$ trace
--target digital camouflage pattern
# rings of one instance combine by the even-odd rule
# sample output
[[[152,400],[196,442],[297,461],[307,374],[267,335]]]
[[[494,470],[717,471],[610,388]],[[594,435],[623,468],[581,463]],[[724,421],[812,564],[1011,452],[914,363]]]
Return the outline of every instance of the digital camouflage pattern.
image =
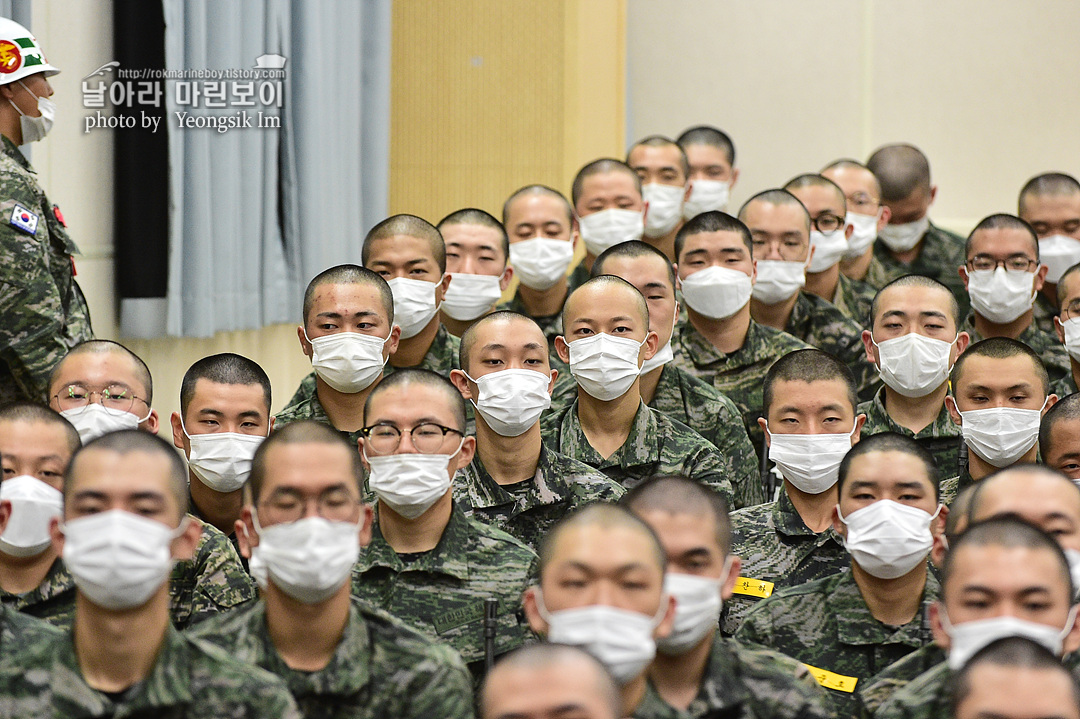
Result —
[[[1058,381],[1051,383],[1051,392],[1057,395],[1059,399],[1077,392],[1077,387],[1074,376],[1070,373]]]
[[[948,506],[952,504],[959,492],[975,483],[974,482],[965,463],[959,475],[955,475],[941,480],[939,487],[939,500],[941,504]]]
[[[310,397],[294,404],[291,403],[275,417],[274,429],[279,429],[290,423],[306,420],[314,421],[337,429],[331,422],[316,393],[313,391]],[[351,431],[337,430],[349,445],[359,451],[359,440],[361,436],[361,429]],[[297,394],[303,389],[303,385]]]
[[[48,381],[52,370],[76,344],[93,338],[87,303],[74,277],[73,255],[79,250],[68,234],[57,209],[48,199],[38,183],[35,171],[10,139],[3,137],[0,155],[0,405],[20,399],[47,403]]]
[[[709,384],[731,400],[742,414],[744,425],[753,446],[757,449],[764,445],[764,436],[756,420],[762,416],[762,386],[766,372],[777,359],[792,351],[809,348],[810,345],[786,333],[757,323],[751,320],[743,345],[738,351],[728,354],[721,353],[689,322],[677,324],[671,342],[674,355],[674,365]]]
[[[821,533],[814,533],[802,519],[784,490],[776,501],[731,513],[732,537],[732,554],[743,560],[739,576],[749,581],[745,586],[739,582],[731,599],[725,601],[720,623],[725,636],[734,635],[749,611],[769,593],[759,590],[764,581],[770,593],[850,570],[850,559],[840,536],[831,526]]]
[[[60,629],[43,621],[17,611],[5,605],[0,605],[0,667],[7,665],[18,666],[18,654],[26,649],[48,641],[53,637],[62,633]]]
[[[857,409],[857,414],[865,414],[866,418],[860,436],[864,438],[876,434],[886,432],[894,432],[913,439],[921,446],[932,454],[939,473],[946,476],[956,473],[959,467],[958,461],[962,439],[961,427],[953,423],[943,401],[940,410],[933,422],[916,433],[897,423],[888,415],[885,405],[885,390],[883,386],[874,396],[872,400],[861,403]]]
[[[1047,371],[1052,384],[1071,374],[1071,368],[1070,357],[1055,333],[1048,333],[1040,330],[1033,321],[1028,327],[1024,329],[1016,339],[1031,348],[1041,359]],[[985,339],[974,327],[974,312],[965,318],[961,330],[969,333],[972,344]]]
[[[881,289],[887,282],[883,281],[886,275],[886,272],[877,256],[872,252],[870,261],[868,265],[867,271],[861,281],[871,286],[875,291]],[[874,249],[878,244],[875,239]]]
[[[537,580],[537,555],[524,544],[498,529],[466,517],[456,506],[438,544],[433,550],[402,559],[382,536],[378,523],[374,525],[371,543],[363,550],[353,570],[352,591],[355,596],[388,612],[428,638],[449,645],[461,655],[476,679],[483,674],[484,659],[484,599],[498,599],[495,651],[497,656],[522,645],[532,637],[522,610],[522,592]]]
[[[863,716],[875,716],[880,707],[897,692],[925,672],[935,667],[946,660],[946,652],[935,644],[928,644],[897,661],[875,676],[872,681],[865,683],[857,692]]]
[[[733,503],[733,491],[727,464],[714,445],[689,428],[640,402],[629,433],[623,445],[605,460],[591,445],[580,424],[576,401],[554,416],[544,434],[545,443],[556,451],[576,459],[598,470],[629,490],[647,479],[657,475],[679,474],[721,493],[729,503]]]
[[[1033,321],[1039,330],[1056,337],[1056,332],[1053,320],[1059,313],[1059,308],[1048,299],[1044,293],[1040,290],[1035,299],[1033,305]]]
[[[310,718],[334,716],[339,719],[379,719],[383,717],[426,719],[432,717],[451,719],[473,719],[472,680],[460,657],[448,646],[432,642],[388,614],[353,599],[344,634],[327,666],[315,672],[292,670],[275,649],[267,627],[265,604],[261,601],[203,623],[189,633],[221,648],[237,661],[266,670],[284,681],[304,716]]]
[[[822,683],[828,690],[837,717],[859,717],[859,710],[856,692],[860,683],[869,683],[876,674],[908,654],[931,642],[930,633],[924,627],[921,608],[926,602],[935,601],[941,592],[939,582],[928,572],[920,609],[910,622],[898,627],[885,625],[872,616],[850,571],[780,591],[761,602],[747,615],[736,636],[738,640],[771,648],[789,655],[813,668],[835,674]]]
[[[73,636],[70,630],[28,647],[18,658],[18,664],[0,669],[0,717],[154,717],[158,719],[178,719],[182,717],[213,717],[217,719],[262,719],[266,717],[301,719],[301,715],[283,682],[268,672],[236,661],[216,647],[183,635],[168,626],[160,650],[148,676],[133,686],[117,702],[91,687],[84,678],[76,656]]]
[[[233,546],[226,536],[211,525],[203,523],[203,531],[192,560],[176,561],[169,578],[170,616],[176,629],[183,629],[214,615],[231,610],[255,599],[257,594],[254,581],[243,568]],[[18,595],[0,591],[0,601],[5,606],[43,620],[61,628],[69,628],[74,620],[76,584],[61,560],[56,559],[41,585],[30,592]]]
[[[870,317],[872,303],[877,291],[874,287],[864,281],[854,280],[840,273],[836,292],[832,302],[845,315],[854,321],[860,327],[867,323]]]
[[[834,716],[826,693],[802,664],[782,654],[766,649],[745,646],[732,640],[723,639],[717,634],[707,663],[699,692],[686,710],[679,710],[665,703],[650,681],[643,699],[632,715],[635,719],[705,719],[722,716],[732,719],[824,719]]]
[[[760,478],[757,456],[742,424],[739,411],[732,401],[710,385],[669,362],[661,368],[658,382],[649,407],[659,411],[669,418],[684,424],[700,434],[718,449],[727,466],[726,473],[732,482],[735,499],[734,508],[757,505],[765,501],[765,490]],[[565,406],[572,403],[577,397],[577,384],[571,381],[564,389],[557,384],[549,416],[555,416]]]
[[[625,492],[625,488],[586,464],[552,451],[542,444],[535,474],[529,479],[510,485],[501,486],[489,475],[477,452],[471,463],[456,473],[453,481],[454,501],[466,515],[510,534],[538,553],[541,539],[555,523],[575,508],[594,502],[616,502]]]
[[[440,323],[436,334],[429,348],[417,368],[431,370],[449,378],[451,369],[459,369],[458,358],[460,340],[449,333],[445,326]],[[315,396],[317,386],[316,375],[314,370],[304,377],[294,394],[286,406],[290,408],[308,400]],[[384,367],[383,376],[387,376],[397,369],[388,362]]]
[[[897,260],[880,239],[875,241],[873,250],[874,260],[864,281],[879,289],[893,280],[905,275],[919,275],[932,278],[947,286],[958,302],[961,316],[967,315],[969,305],[969,298],[963,282],[958,273],[958,268],[967,262],[964,252],[965,238],[935,225],[931,222],[928,230],[921,240],[922,245],[915,260],[909,264]]]
[[[850,368],[855,377],[860,399],[870,399],[881,385],[876,367],[867,360],[863,342],[861,325],[847,316],[831,303],[807,292],[801,290],[785,327],[785,332],[839,359]]]

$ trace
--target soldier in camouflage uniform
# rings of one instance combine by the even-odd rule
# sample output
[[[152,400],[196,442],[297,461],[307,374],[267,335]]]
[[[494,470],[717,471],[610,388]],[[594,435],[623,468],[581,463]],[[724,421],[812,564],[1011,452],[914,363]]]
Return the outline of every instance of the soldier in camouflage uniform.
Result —
[[[1004,635],[989,629],[979,637],[966,633],[962,644],[953,640],[953,628],[968,622],[1013,618],[1058,629],[1066,628],[1058,653],[1065,652],[1067,666],[1075,672],[1077,663],[1074,653],[1080,645],[1080,635],[1072,611],[1072,583],[1067,559],[1051,536],[1018,518],[1005,516],[973,524],[952,547],[942,580],[942,598],[931,610],[930,618],[936,642],[950,658],[921,673],[904,676],[892,667],[888,684],[869,683],[864,703],[868,714],[878,719],[928,719],[948,716],[949,689],[955,672],[988,641]],[[970,602],[967,597],[980,596],[980,602]],[[1028,600],[1034,596],[1042,598],[1037,603]]]
[[[165,580],[172,559],[192,556],[201,530],[199,523],[184,520],[186,471],[177,453],[162,439],[137,431],[115,431],[93,441],[75,453],[68,470],[63,524],[53,524],[52,539],[76,580],[78,598],[73,626],[47,641],[28,646],[16,659],[17,667],[0,671],[0,716],[155,716],[300,717],[295,705],[281,681],[260,670],[240,664],[221,651],[180,634],[168,621],[169,594]]]
[[[852,570],[780,591],[760,603],[747,615],[735,638],[775,649],[806,663],[815,677],[828,690],[837,717],[859,717],[856,689],[888,666],[932,640],[923,624],[923,604],[937,599],[940,589],[925,560],[933,541],[943,532],[944,520],[938,500],[936,471],[931,456],[908,438],[888,433],[863,440],[845,456],[838,480],[839,497],[834,524],[852,555]],[[892,545],[905,539],[900,549]]]
[[[1080,465],[1077,461],[1077,437],[1080,437],[1080,395],[1068,395],[1059,400],[1044,416],[1041,421],[1039,439],[1040,454],[1045,465],[1057,470],[1074,480],[1080,479]]]
[[[761,600],[770,596],[777,589],[795,586],[845,570],[850,565],[839,534],[833,528],[832,512],[838,500],[836,485],[837,469],[848,447],[859,441],[863,417],[856,414],[854,377],[843,363],[818,349],[799,350],[779,359],[769,370],[763,383],[764,418],[760,420],[763,430],[768,429],[769,457],[780,460],[776,469],[784,481],[776,501],[732,513],[733,553],[742,558],[742,572],[726,605],[721,627],[726,636],[733,636],[747,613]],[[831,443],[822,447],[806,446],[808,441]],[[837,435],[811,440],[805,435]]]
[[[476,455],[454,478],[454,499],[466,515],[494,526],[516,537],[535,551],[547,530],[573,508],[595,501],[615,501],[625,493],[623,487],[586,464],[548,449],[541,440],[539,413],[548,405],[552,382],[547,361],[548,349],[542,332],[533,320],[515,313],[500,311],[478,321],[463,334],[460,365],[466,369],[453,371],[450,377],[464,398],[479,407],[476,424]],[[525,372],[536,372],[535,378]]]
[[[716,628],[722,599],[730,599],[739,571],[739,558],[730,553],[730,525],[725,504],[714,494],[681,477],[661,477],[648,480],[629,492],[623,503],[644,520],[656,533],[667,555],[667,591],[676,597],[676,621],[671,635],[658,641],[658,653],[650,669],[646,695],[633,714],[638,719],[664,719],[689,716],[698,719],[719,714],[760,718],[832,717],[826,694],[801,663],[775,651],[745,646],[721,636]],[[712,611],[701,612],[696,608],[711,601]],[[677,697],[694,696],[687,706]],[[701,587],[707,587],[712,597],[704,598]]]
[[[369,471],[369,487],[378,498],[377,522],[371,542],[353,569],[353,591],[358,597],[393,614],[415,630],[458,651],[476,678],[482,674],[485,654],[484,614],[486,598],[497,600],[495,655],[502,654],[526,642],[529,633],[521,615],[521,594],[535,575],[536,556],[526,545],[499,529],[466,517],[452,500],[451,478],[472,460],[476,439],[464,435],[464,400],[449,380],[430,372],[412,369],[399,371],[382,381],[369,398],[361,453]],[[420,460],[429,455],[438,456],[438,468]],[[411,482],[400,482],[401,476],[417,478]]]
[[[870,399],[878,384],[876,374],[866,358],[862,345],[860,324],[843,314],[836,306],[776,273],[793,268],[802,274],[801,282],[805,283],[805,270],[799,270],[798,265],[813,261],[810,249],[811,216],[800,200],[787,190],[775,189],[759,193],[746,202],[740,210],[739,218],[751,232],[757,276],[749,311],[755,321],[785,332],[844,361],[856,375],[861,398]],[[838,221],[829,212],[820,217],[833,217],[832,222]]]
[[[970,296],[973,310],[963,324],[975,343],[989,337],[1010,337],[1025,343],[1039,355],[1054,383],[1072,372],[1069,357],[1057,336],[1039,329],[1033,318],[1033,296],[1042,288],[1048,267],[1039,263],[1038,241],[1033,230],[1019,218],[1005,214],[994,214],[982,220],[971,233],[965,246],[967,263],[959,268]],[[1008,283],[1022,277],[1021,285],[1013,289]]]
[[[60,71],[48,63],[37,41],[26,28],[8,19],[0,19],[0,133],[4,149],[0,154],[0,405],[18,399],[45,402],[51,371],[73,346],[93,337],[87,303],[76,281],[73,255],[78,253],[58,207],[50,202],[18,146],[42,139],[52,124],[54,107],[48,98],[54,93],[47,79]]]
[[[958,458],[962,441],[960,427],[953,423],[945,406],[945,398],[948,392],[948,370],[969,344],[969,334],[958,330],[958,305],[949,290],[935,280],[918,275],[909,275],[887,284],[875,298],[870,328],[863,331],[863,339],[869,359],[880,368],[885,357],[884,372],[879,369],[885,385],[872,399],[859,405],[858,411],[867,417],[862,433],[866,436],[883,432],[895,432],[912,438],[932,454],[940,471],[948,475],[959,471]],[[914,347],[919,347],[918,364],[912,363]],[[883,352],[879,346],[890,340],[896,341]],[[917,340],[917,345],[909,344],[909,340]]]
[[[874,255],[874,247],[878,232],[888,223],[891,212],[881,201],[881,187],[873,173],[862,164],[850,159],[840,159],[831,163],[821,170],[821,175],[835,183],[845,195],[847,223],[854,228],[849,238],[849,249],[840,262],[840,269],[842,276],[865,284],[874,289],[881,289],[870,282],[869,276],[880,276],[884,274],[879,262]],[[867,322],[867,314],[852,317],[859,323]]]
[[[1080,362],[1073,357],[1072,353],[1076,352],[1080,356],[1080,349],[1074,341],[1072,350],[1065,344],[1066,340],[1064,326],[1069,321],[1080,317],[1080,267],[1074,266],[1063,274],[1056,288],[1062,308],[1059,314],[1055,313],[1058,321],[1054,325],[1054,332],[1059,342],[1064,345],[1069,357],[1069,371],[1064,377],[1052,383],[1051,391],[1061,399],[1077,391],[1077,377],[1080,377]]]
[[[570,708],[577,719],[618,719],[623,716],[619,688],[601,663],[582,649],[562,644],[534,643],[523,647],[505,656],[486,676],[479,699],[482,719],[498,719],[509,716],[534,717],[561,716]]]
[[[510,283],[514,271],[508,267],[509,249],[507,233],[502,224],[490,214],[477,208],[466,208],[451,212],[436,225],[446,245],[446,271],[452,279],[440,308],[441,323],[452,335],[460,338],[473,322],[496,309],[496,305]],[[455,287],[452,277],[461,276]]]
[[[353,448],[325,424],[297,422],[275,433],[256,454],[252,466],[250,502],[243,511],[242,551],[250,559],[261,590],[261,601],[198,626],[191,634],[222,648],[232,657],[283,678],[305,716],[376,717],[472,717],[471,680],[459,656],[451,648],[429,641],[389,615],[351,598],[351,569],[362,546],[371,539],[372,509],[362,504],[360,462]],[[303,541],[327,525],[353,531],[326,533],[316,541]]]
[[[631,146],[624,160],[639,176],[643,184],[642,188],[643,196],[649,204],[643,240],[661,253],[669,263],[675,260],[674,245],[675,238],[683,223],[684,200],[689,194],[689,161],[684,150],[670,138],[660,135],[650,135]],[[592,275],[599,275],[594,264]]]
[[[1080,209],[1080,182],[1070,175],[1053,172],[1037,175],[1026,183],[1019,194],[1017,215],[1032,227],[1039,239],[1041,261],[1049,267],[1043,287],[1034,303],[1034,321],[1040,330],[1051,333],[1056,329],[1053,320],[1059,313],[1062,306],[1059,285],[1068,268],[1080,261]]]
[[[792,179],[783,187],[801,201],[810,215],[812,224],[810,239],[815,251],[806,272],[806,292],[817,296],[833,304],[846,316],[860,326],[866,321],[875,292],[873,287],[860,280],[854,280],[841,273],[841,261],[848,249],[848,241],[855,229],[847,220],[848,213],[846,200],[843,190],[831,180],[819,174],[805,174]]]
[[[571,294],[586,281],[597,256],[610,247],[622,242],[641,239],[644,234],[646,206],[642,194],[642,181],[636,172],[623,162],[608,157],[589,162],[578,171],[572,183],[571,199],[578,222],[578,228],[586,249],[585,256],[573,272],[569,281],[574,285],[570,290]]]
[[[878,289],[903,275],[916,274],[933,278],[948,287],[958,302],[961,316],[965,316],[968,309],[968,298],[962,281],[954,269],[964,263],[963,238],[934,225],[929,219],[928,210],[936,195],[937,187],[931,184],[929,163],[924,154],[913,145],[898,144],[881,147],[870,156],[866,165],[875,176],[881,189],[880,202],[890,210],[888,224],[879,229],[878,238],[874,245],[874,258],[878,261],[866,275],[865,281]]]
[[[552,449],[586,463],[628,488],[655,474],[682,474],[732,498],[732,487],[725,460],[714,446],[694,431],[644,404],[639,390],[641,363],[651,358],[658,350],[658,336],[650,330],[646,301],[634,287],[620,278],[604,275],[591,280],[571,294],[563,313],[568,336],[557,338],[558,351],[565,362],[575,356],[571,368],[580,386],[576,401],[550,417],[544,429],[544,440]],[[602,343],[624,342],[623,356],[612,356]],[[611,370],[619,373],[612,381]]]
[[[756,455],[741,422],[739,413],[734,404],[717,390],[673,364],[671,342],[678,305],[675,293],[676,278],[673,266],[661,252],[650,245],[639,241],[618,244],[601,254],[593,265],[593,275],[612,274],[632,283],[646,299],[649,311],[650,329],[658,334],[661,350],[643,365],[640,383],[641,398],[648,406],[661,412],[670,419],[683,423],[710,441],[724,457],[734,490],[736,507],[751,506],[766,501]],[[553,403],[563,407],[577,397],[577,384],[572,381],[562,395],[553,398]]]
[[[947,487],[954,494],[983,479],[998,469],[1018,463],[1035,462],[1038,455],[1038,423],[1014,427],[1025,432],[1017,436],[997,431],[995,427],[974,423],[983,415],[972,415],[973,411],[991,408],[1034,411],[1043,414],[1057,401],[1057,397],[1049,393],[1049,379],[1038,355],[1026,345],[1013,339],[998,337],[972,344],[957,360],[950,374],[952,394],[946,397],[946,406],[954,423],[963,427],[965,413],[973,424],[971,436],[965,436],[967,465],[960,474],[956,485]]]

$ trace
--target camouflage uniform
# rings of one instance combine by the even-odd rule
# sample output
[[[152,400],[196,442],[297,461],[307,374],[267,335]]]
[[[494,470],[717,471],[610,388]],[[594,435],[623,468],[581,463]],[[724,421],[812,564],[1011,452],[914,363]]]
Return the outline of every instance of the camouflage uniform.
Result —
[[[36,178],[36,173],[12,141],[5,136],[0,154],[0,405],[19,399],[47,402],[49,376],[56,365],[76,344],[93,338],[88,307],[74,276],[73,255],[79,251],[67,233],[58,208],[50,203]]]
[[[616,502],[625,492],[624,488],[588,465],[550,450],[542,444],[534,477],[513,484],[501,486],[488,474],[477,452],[471,463],[456,473],[453,485],[455,503],[466,515],[510,534],[538,553],[541,540],[552,525],[575,508],[594,502]]]
[[[472,680],[459,656],[447,646],[431,642],[386,613],[353,600],[343,636],[327,666],[317,671],[301,671],[290,668],[276,650],[269,634],[264,603],[259,602],[204,623],[188,634],[220,647],[236,660],[265,670],[284,680],[305,717],[336,717],[340,719],[419,718],[473,719]]]
[[[218,719],[265,718],[300,719],[301,715],[283,682],[268,672],[238,662],[216,647],[183,635],[170,626],[166,630],[161,647],[148,676],[115,699],[90,687],[84,678],[75,651],[73,634],[70,630],[28,648],[18,656],[18,665],[0,670],[0,717],[153,717],[165,719],[175,717],[214,717]]]
[[[292,403],[275,416],[275,429],[279,429],[290,423],[305,420],[311,420],[332,427],[331,421],[314,391],[310,397],[297,403]],[[350,431],[338,430],[341,435],[349,444],[359,452],[359,446],[358,442],[361,436],[361,429]],[[303,382],[297,393],[297,396],[303,389]]]
[[[693,430],[640,402],[629,433],[623,445],[605,460],[591,445],[580,425],[576,401],[556,415],[549,430],[544,433],[545,442],[555,450],[595,468],[628,489],[655,475],[680,474],[721,493],[730,504],[734,500],[727,463],[716,448]]]
[[[730,600],[725,601],[721,625],[724,635],[733,636],[749,611],[758,603],[776,590],[795,586],[850,570],[850,558],[843,545],[840,535],[831,527],[820,533],[815,533],[806,525],[786,493],[782,490],[777,501],[732,512],[732,553],[742,559],[741,577]]]
[[[866,682],[893,663],[931,641],[923,626],[921,610],[910,622],[898,627],[885,625],[872,616],[850,571],[783,590],[757,605],[747,616],[737,634],[739,640],[772,648],[788,654],[810,666],[822,684],[828,687],[837,717],[858,717],[858,702],[854,692],[860,682]],[[928,571],[923,596],[924,602],[936,600],[940,593],[940,584]],[[833,673],[823,678],[816,673],[822,671]]]
[[[1037,295],[1033,304],[1033,323],[1042,331],[1056,337],[1056,331],[1053,319],[1059,314],[1060,310],[1040,291]]]
[[[867,359],[862,337],[862,327],[829,302],[807,292],[800,291],[784,331],[821,350],[831,354],[845,363],[854,373],[861,400],[869,400],[881,385],[876,368]]]
[[[850,279],[841,273],[835,295],[831,302],[842,312],[860,326],[864,325],[870,319],[871,306],[877,290],[866,282]]]
[[[416,368],[431,370],[447,377],[452,369],[459,369],[458,362],[460,339],[449,333],[445,326],[440,323],[438,330],[427,352]],[[287,405],[287,409],[313,398],[317,388],[316,375],[313,370],[303,379]],[[387,376],[397,369],[388,362],[384,367],[383,376]]]
[[[1070,357],[1055,333],[1047,333],[1042,331],[1032,322],[1016,339],[1031,348],[1041,359],[1049,375],[1051,383],[1055,383],[1062,378],[1071,374],[1071,368]],[[970,313],[966,318],[961,329],[969,333],[972,344],[985,339],[974,327],[974,313]]]
[[[18,667],[18,653],[36,645],[47,641],[52,637],[60,634],[61,630],[52,625],[24,614],[6,606],[0,604],[0,667],[9,664]]]
[[[762,416],[762,387],[765,374],[774,361],[790,352],[811,346],[785,332],[761,325],[751,320],[743,345],[738,351],[726,355],[720,352],[689,322],[677,325],[672,338],[674,365],[713,386],[732,401],[740,411],[751,442],[755,448],[763,447],[764,437],[756,419]]]
[[[169,578],[170,616],[175,627],[183,629],[216,614],[228,611],[256,598],[255,583],[243,569],[238,556],[226,536],[211,525],[203,524],[203,533],[196,547],[193,560],[176,561]],[[0,591],[0,601],[6,606],[63,628],[70,627],[74,617],[76,584],[61,560],[57,559],[40,585],[32,591],[18,595]]]
[[[636,719],[704,719],[721,716],[733,719],[825,719],[833,716],[826,694],[809,673],[805,666],[789,657],[770,650],[744,646],[732,640],[722,638],[717,634],[710,653],[698,694],[685,711],[676,709],[662,699],[650,681],[647,685],[645,696],[632,715]]]
[[[1057,395],[1059,399],[1073,393],[1077,392],[1077,387],[1075,381],[1070,371],[1068,375],[1051,384],[1051,392]]]
[[[958,470],[958,459],[962,435],[960,427],[953,423],[943,402],[937,417],[932,423],[916,433],[896,423],[887,412],[885,405],[885,389],[881,388],[871,401],[860,403],[856,413],[866,414],[866,420],[861,432],[862,437],[885,432],[895,432],[911,438],[933,455],[936,466],[941,474],[950,475]]]
[[[568,295],[586,282],[591,278],[590,270],[585,267],[584,259],[578,263],[570,273],[568,277]]]
[[[939,487],[939,502],[949,507],[960,491],[975,483],[969,472],[966,463],[961,469],[960,474],[941,480]]]
[[[866,276],[865,281],[875,287],[880,288],[889,282],[902,276],[912,274],[930,277],[940,282],[950,289],[960,306],[960,316],[966,315],[969,305],[969,298],[963,282],[958,273],[958,268],[965,264],[966,258],[964,253],[965,239],[956,234],[938,227],[931,222],[928,230],[921,240],[923,244],[916,259],[909,264],[898,261],[880,240],[875,240],[873,252],[877,263]]]
[[[495,655],[503,654],[523,644],[532,637],[522,610],[522,592],[537,580],[537,556],[526,545],[502,531],[467,517],[455,505],[438,545],[430,551],[414,555],[398,555],[382,536],[379,524],[374,525],[372,541],[362,552],[353,570],[352,589],[354,595],[390,613],[420,633],[459,652],[476,678],[482,674],[484,662],[484,599],[498,599],[498,627],[495,642]]]
[[[865,682],[857,692],[859,701],[863,711],[863,716],[874,716],[882,705],[886,702],[897,692],[922,674],[946,660],[946,652],[935,644],[928,644],[897,661],[875,676],[871,682]]]

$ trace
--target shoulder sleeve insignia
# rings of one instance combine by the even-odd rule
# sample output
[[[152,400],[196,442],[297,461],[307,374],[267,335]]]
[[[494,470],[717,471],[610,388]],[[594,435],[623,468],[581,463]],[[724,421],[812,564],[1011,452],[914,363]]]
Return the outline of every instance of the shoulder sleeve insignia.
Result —
[[[39,216],[19,204],[15,204],[10,215],[9,224],[26,232],[31,235],[35,235],[39,220]]]

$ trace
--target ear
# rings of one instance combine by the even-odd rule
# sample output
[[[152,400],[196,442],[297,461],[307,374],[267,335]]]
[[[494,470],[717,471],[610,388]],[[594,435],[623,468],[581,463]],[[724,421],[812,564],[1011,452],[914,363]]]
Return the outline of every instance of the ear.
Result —
[[[12,509],[12,505],[10,500],[0,500],[0,535],[5,531],[11,515]]]
[[[556,337],[554,341],[556,352],[561,361],[569,365],[569,352],[568,345],[563,335],[561,335]]]
[[[1073,624],[1063,642],[1063,649],[1066,656],[1080,648],[1080,623],[1074,616]]]
[[[366,547],[370,542],[373,534],[374,510],[371,505],[361,504],[362,519],[363,523],[359,535],[360,547]]]
[[[957,357],[966,350],[970,343],[970,335],[965,331],[958,332],[956,343],[957,353]],[[953,360],[954,364],[955,360]]]
[[[559,375],[559,370],[555,369],[551,369],[549,372],[549,376],[550,378],[547,393],[548,391],[549,396],[553,396],[553,391],[556,384],[556,381]]]
[[[935,200],[938,189],[937,185],[932,185],[930,189],[930,195],[929,204],[932,205]]]
[[[523,607],[528,624],[534,633],[542,637],[547,635],[549,628],[548,624],[542,617],[537,607],[537,594],[540,590],[539,586],[532,586],[525,590],[523,594]]]
[[[1045,416],[1046,412],[1056,404],[1059,398],[1055,393],[1050,393],[1047,397],[1044,407],[1042,411],[1041,416]]]
[[[756,283],[757,259],[752,259],[752,272],[750,276],[752,285]]]
[[[438,304],[444,300],[445,294],[450,284],[452,277],[449,272],[444,272],[443,276],[435,288],[436,302]]]
[[[500,279],[500,291],[505,292],[510,283],[514,273],[512,266],[507,265]]]
[[[1062,321],[1061,321],[1059,316],[1053,316],[1054,329],[1056,334],[1061,344],[1064,345],[1065,341]]]
[[[157,412],[155,409],[151,409],[149,417],[143,422],[141,428],[150,433],[157,435],[159,428],[159,417]]]
[[[461,449],[453,462],[455,463],[454,471],[464,468],[471,462],[475,454],[476,442],[475,437],[471,436],[466,436],[463,441]]]
[[[808,267],[811,262],[812,258],[814,255],[816,247],[809,243],[809,240],[807,245],[808,249],[807,256],[804,264]]]
[[[172,543],[173,557],[179,560],[189,560],[194,557],[195,549],[203,532],[203,526],[201,521],[186,514],[187,524],[182,533],[174,539]]]
[[[659,335],[654,331],[649,331],[642,347],[644,351],[644,359],[651,359],[659,349]]]
[[[736,168],[732,168],[731,181],[729,187],[732,190],[736,184],[738,180],[740,175],[740,171]]]
[[[670,635],[674,625],[677,599],[674,596],[663,594],[661,599],[667,603],[667,608],[662,619],[657,625],[653,633],[654,638],[661,639]]]
[[[647,217],[649,207],[649,203],[647,201],[643,201],[642,217],[643,227]]]
[[[847,223],[845,226],[845,239],[850,240],[851,237],[854,231],[854,227],[853,224]]]
[[[365,440],[363,436],[359,436],[357,442],[357,448],[360,454],[361,458],[362,464],[366,472],[370,472],[370,465],[367,459],[366,455],[364,451],[364,446]]]
[[[673,270],[675,274],[675,289],[681,292],[682,288],[682,282],[681,278],[679,274],[679,267],[677,262],[672,263]],[[678,317],[678,306],[676,309],[676,317]]]
[[[767,447],[771,446],[771,434],[768,430],[767,425],[767,419],[763,417],[757,418],[757,422],[759,426],[764,434],[766,442]]]
[[[170,421],[172,429],[173,444],[176,447],[183,450],[186,456],[190,457],[190,449],[189,442],[184,433],[181,418],[178,412],[173,412],[170,417]]]
[[[400,340],[401,330],[400,325],[394,324],[389,335],[384,349],[387,358],[395,354],[398,349]]]
[[[881,205],[881,214],[878,220],[877,227],[878,234],[888,223],[892,216],[891,209],[886,205]]]
[[[877,349],[874,345],[872,339],[872,334],[870,330],[863,330],[861,337],[863,342],[867,359],[870,363],[876,366],[879,364],[879,359],[876,351]]]
[[[1034,283],[1033,287],[1036,292],[1042,289],[1045,283],[1045,279],[1049,269],[1048,265],[1042,264],[1035,274]]]
[[[945,631],[943,627],[941,615],[944,607],[940,601],[935,601],[930,605],[929,612],[929,617],[931,630],[935,643],[941,648],[947,652],[951,646],[951,640],[949,636]]]
[[[473,398],[473,394],[470,385],[470,381],[463,371],[458,369],[452,369],[449,376],[450,380],[458,390],[464,399],[468,400]]]
[[[844,538],[846,539],[847,530],[847,526],[841,519],[839,504],[838,502],[832,509],[832,521],[834,530]]]
[[[866,414],[858,414],[855,419],[855,425],[851,440],[852,447],[859,442],[861,438],[861,431],[866,421]]]
[[[305,329],[302,325],[297,328],[297,334],[303,354],[310,359],[313,355],[313,351],[311,343],[307,340]]]
[[[692,186],[691,182],[687,179],[685,187],[685,191],[682,200],[684,203],[688,201],[690,197],[692,190]]]
[[[969,277],[966,266],[962,265],[958,269],[958,274],[962,278],[964,285],[966,291],[969,283]]]
[[[273,432],[275,424],[276,418],[275,416],[270,416],[268,426],[268,435]]]
[[[53,517],[50,521],[49,529],[52,547],[55,552],[58,556],[62,557],[64,548],[65,538],[60,528],[60,517]]]
[[[939,570],[943,568],[943,565],[948,549],[947,537],[943,534],[934,537],[930,553],[930,559],[934,566]]]
[[[254,528],[252,517],[251,507],[246,505],[241,509],[240,518],[235,521],[234,527],[241,556],[246,559],[250,559],[252,554],[252,549],[259,544],[259,538]]]
[[[930,528],[932,536],[936,539],[943,536],[948,515],[950,510],[947,505],[941,504],[937,517],[932,522]]]
[[[959,413],[954,397],[950,395],[946,395],[945,400],[945,405],[948,412],[953,423],[958,426],[962,426],[962,419]]]
[[[727,576],[721,588],[721,597],[725,602],[732,597],[734,592],[734,588],[740,575],[741,569],[741,559],[735,555],[729,555],[731,565]]]

